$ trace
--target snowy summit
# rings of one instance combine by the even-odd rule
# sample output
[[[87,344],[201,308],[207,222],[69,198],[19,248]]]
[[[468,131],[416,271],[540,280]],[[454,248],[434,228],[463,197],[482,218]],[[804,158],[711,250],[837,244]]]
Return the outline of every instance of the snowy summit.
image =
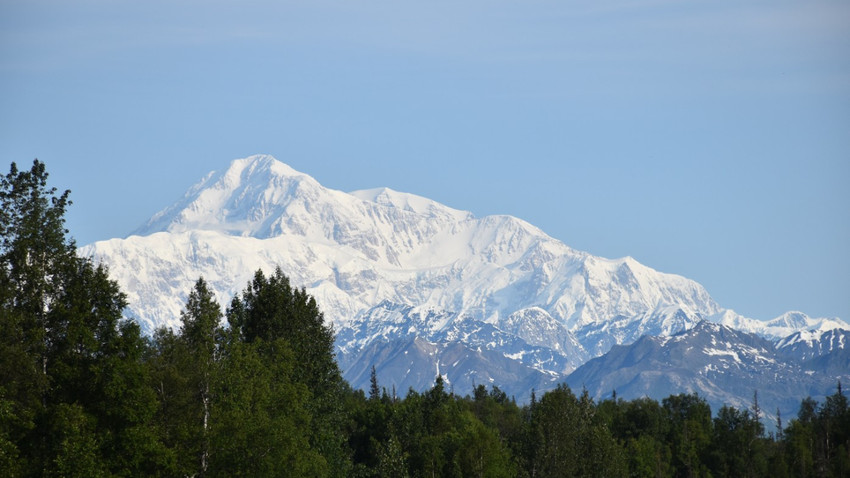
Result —
[[[336,328],[341,365],[352,370],[370,354],[380,354],[378,345],[413,347],[436,362],[432,370],[438,369],[447,344],[457,345],[483,363],[506,360],[522,370],[515,373],[544,381],[571,371],[590,358],[606,353],[613,345],[632,343],[644,334],[670,335],[687,330],[704,318],[773,338],[836,323],[790,315],[769,323],[742,317],[717,305],[700,284],[677,275],[658,272],[630,258],[606,259],[572,249],[525,221],[509,216],[478,217],[428,199],[383,188],[348,193],[325,188],[316,180],[264,154],[232,161],[227,169],[208,174],[175,203],[161,211],[127,238],[102,241],[81,248],[80,253],[108,263],[112,275],[129,295],[129,313],[148,332],[159,326],[174,327],[191,286],[200,275],[207,279],[223,305],[246,284],[257,268],[269,272],[279,265],[295,284],[306,288]]]

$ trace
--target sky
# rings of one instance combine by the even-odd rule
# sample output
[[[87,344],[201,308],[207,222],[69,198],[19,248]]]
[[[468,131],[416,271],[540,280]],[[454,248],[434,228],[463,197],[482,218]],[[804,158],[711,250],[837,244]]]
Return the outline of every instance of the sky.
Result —
[[[12,161],[28,167],[35,157],[46,163],[52,186],[73,191],[67,225],[78,244],[127,235],[210,171],[225,169],[231,160],[261,153],[272,155],[328,187],[346,191],[384,186],[424,196],[477,215],[506,214],[520,217],[576,249],[611,258],[630,256],[657,270],[698,280],[721,305],[749,317],[769,319],[789,310],[850,321],[850,3],[844,1],[573,1],[290,1],[150,0],[145,2],[0,0],[0,159],[4,174]]]

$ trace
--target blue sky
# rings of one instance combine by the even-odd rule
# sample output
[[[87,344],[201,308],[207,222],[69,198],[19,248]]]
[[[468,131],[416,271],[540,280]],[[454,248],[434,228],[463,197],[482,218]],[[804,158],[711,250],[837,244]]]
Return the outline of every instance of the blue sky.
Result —
[[[504,214],[519,216],[573,247],[607,257],[631,256],[655,269],[680,274],[701,282],[719,303],[744,315],[766,319],[795,308],[815,316],[850,316],[850,3],[843,1],[485,1],[145,1],[0,1],[0,158],[5,164],[43,159],[56,186],[73,190],[68,226],[79,243],[123,236],[173,201],[209,170],[225,168],[231,159],[266,152],[338,190],[384,187],[419,194],[479,215]]]

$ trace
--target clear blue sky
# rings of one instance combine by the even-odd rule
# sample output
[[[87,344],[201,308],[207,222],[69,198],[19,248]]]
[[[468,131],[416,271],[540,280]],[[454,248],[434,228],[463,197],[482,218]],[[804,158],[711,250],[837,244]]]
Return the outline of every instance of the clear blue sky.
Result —
[[[71,189],[74,203],[67,222],[78,243],[123,236],[174,200],[209,170],[225,168],[231,159],[266,152],[336,189],[349,190],[382,186],[422,195],[479,215],[508,214],[521,217],[575,248],[608,257],[630,256],[658,270],[684,275],[701,282],[722,305],[754,318],[771,318],[789,309],[850,319],[850,2],[838,1],[480,1],[145,1],[141,2],[2,0],[0,4],[0,160],[28,165],[35,156],[47,163],[54,186]]]

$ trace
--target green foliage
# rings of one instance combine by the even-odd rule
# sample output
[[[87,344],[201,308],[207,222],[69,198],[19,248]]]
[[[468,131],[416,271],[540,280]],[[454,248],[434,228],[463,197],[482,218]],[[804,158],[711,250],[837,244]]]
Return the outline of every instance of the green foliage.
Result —
[[[713,423],[712,450],[710,462],[716,475],[723,476],[763,476],[767,471],[767,465],[763,439],[763,428],[754,415],[750,414],[749,410],[738,410],[732,407],[724,406],[719,411]]]
[[[673,476],[673,472],[671,461],[670,449],[665,443],[649,435],[645,435],[634,438],[629,438],[625,444],[625,453],[628,461],[629,475],[639,477],[668,477]]]
[[[792,473],[798,476],[850,476],[850,408],[839,381],[836,393],[827,397],[824,403],[820,406],[810,398],[803,400],[797,418],[792,420],[785,432],[785,444],[789,457],[787,461]]]
[[[665,399],[607,400],[597,404],[584,392],[578,397],[564,384],[520,407],[497,387],[478,386],[465,398],[448,392],[443,377],[437,377],[433,387],[421,394],[411,389],[403,400],[381,388],[373,367],[369,393],[351,390],[343,380],[333,355],[333,334],[312,297],[293,286],[279,268],[268,278],[258,271],[244,292],[234,298],[226,314],[230,328],[221,327],[222,312],[208,284],[201,277],[190,292],[177,331],[162,329],[146,340],[135,323],[121,319],[126,298],[104,268],[78,256],[64,228],[64,211],[70,203],[67,191],[60,195],[48,187],[45,166],[36,160],[28,172],[14,166],[0,180],[0,406],[0,470],[3,476],[294,476],[410,477],[685,476],[728,476],[817,477],[850,476],[850,410],[841,386],[821,404],[804,398],[797,418],[766,437],[756,394],[750,410],[723,406],[713,419],[707,401],[694,394],[673,395]]]
[[[50,475],[151,474],[164,451],[148,423],[156,409],[155,396],[147,385],[147,370],[141,360],[145,344],[135,323],[122,323],[121,315],[126,299],[103,267],[94,265],[91,260],[77,257],[73,240],[67,238],[63,219],[70,192],[55,196],[56,188],[47,188],[47,174],[43,164],[36,160],[29,171],[19,171],[14,163],[7,175],[0,180],[0,313],[5,335],[0,344],[0,368],[4,385],[2,399],[7,411],[0,426],[6,441],[15,445],[4,444],[4,456],[14,457],[23,475]]]
[[[222,317],[221,310],[206,282],[200,277],[190,293],[185,307],[181,314],[180,334],[176,336],[170,331],[161,328],[155,335],[155,353],[149,362],[153,374],[152,383],[160,402],[157,420],[161,428],[162,438],[174,451],[177,461],[176,468],[181,474],[205,476],[209,464],[210,446],[210,425],[214,399],[212,388],[216,376],[223,332],[219,324]]]
[[[707,461],[711,439],[711,428],[712,424],[710,407],[704,399],[695,394],[681,394],[665,398],[662,403],[665,414],[665,418],[670,424],[668,439],[672,453],[672,463],[678,476],[709,476]]]
[[[74,404],[58,404],[52,411],[52,415],[49,420],[50,426],[48,437],[51,443],[50,448],[56,451],[48,462],[44,463],[44,472],[46,476],[100,477],[108,475],[103,458],[100,456],[95,424],[95,420],[83,410],[81,406]]]
[[[36,425],[44,421],[51,379],[48,373],[49,355],[53,345],[48,334],[59,335],[63,329],[48,322],[49,306],[62,294],[64,278],[62,274],[77,262],[73,242],[65,238],[64,217],[66,207],[70,204],[68,190],[56,197],[56,189],[47,187],[47,174],[44,164],[36,160],[29,171],[20,171],[13,162],[8,174],[0,178],[0,325],[3,331],[0,341],[0,383],[3,388],[0,397],[7,405],[0,428],[11,443],[4,446],[4,456],[15,458],[23,469],[49,457],[39,456],[45,442],[44,428]]]
[[[229,342],[222,360],[221,373],[214,385],[214,417],[211,423],[209,476],[329,476],[331,471],[327,460],[309,443],[314,422],[308,407],[309,393],[305,386],[296,382],[293,376],[296,372],[292,353],[284,342],[279,339],[271,342],[257,341],[251,343]]]
[[[623,454],[604,422],[595,418],[595,406],[586,391],[578,399],[566,385],[560,385],[554,390],[546,393],[532,411],[532,426],[537,432],[540,442],[534,456],[532,466],[536,476],[624,476],[627,471]]]
[[[296,359],[302,366],[304,380],[311,390],[338,394],[341,383],[341,376],[334,358],[334,336],[332,328],[324,323],[324,318],[315,301],[305,290],[291,287],[289,280],[278,267],[274,274],[267,278],[259,269],[242,294],[234,298],[228,311],[228,322],[243,340],[249,343],[259,339],[269,342],[278,339],[283,339],[289,342]]]
[[[275,353],[274,344],[285,344],[292,353],[299,370],[294,378],[306,387],[310,395],[309,410],[314,418],[310,430],[310,443],[327,461],[332,476],[345,476],[348,472],[351,462],[345,433],[347,418],[342,408],[344,393],[347,387],[343,380],[334,356],[334,336],[332,328],[327,324],[314,299],[302,289],[292,288],[288,279],[278,267],[274,274],[267,278],[259,270],[241,295],[235,296],[227,313],[234,339],[250,343],[261,341],[273,346],[268,351]]]
[[[598,411],[601,418],[607,423],[613,435],[624,449],[630,476],[657,477],[673,476],[672,460],[671,450],[667,439],[670,434],[670,423],[666,417],[666,413],[658,402],[648,397],[629,401],[607,400],[599,404]]]
[[[377,457],[377,464],[375,472],[375,476],[382,478],[404,478],[408,476],[406,461],[406,455],[399,442],[394,436],[390,436],[384,444],[379,445]]]

